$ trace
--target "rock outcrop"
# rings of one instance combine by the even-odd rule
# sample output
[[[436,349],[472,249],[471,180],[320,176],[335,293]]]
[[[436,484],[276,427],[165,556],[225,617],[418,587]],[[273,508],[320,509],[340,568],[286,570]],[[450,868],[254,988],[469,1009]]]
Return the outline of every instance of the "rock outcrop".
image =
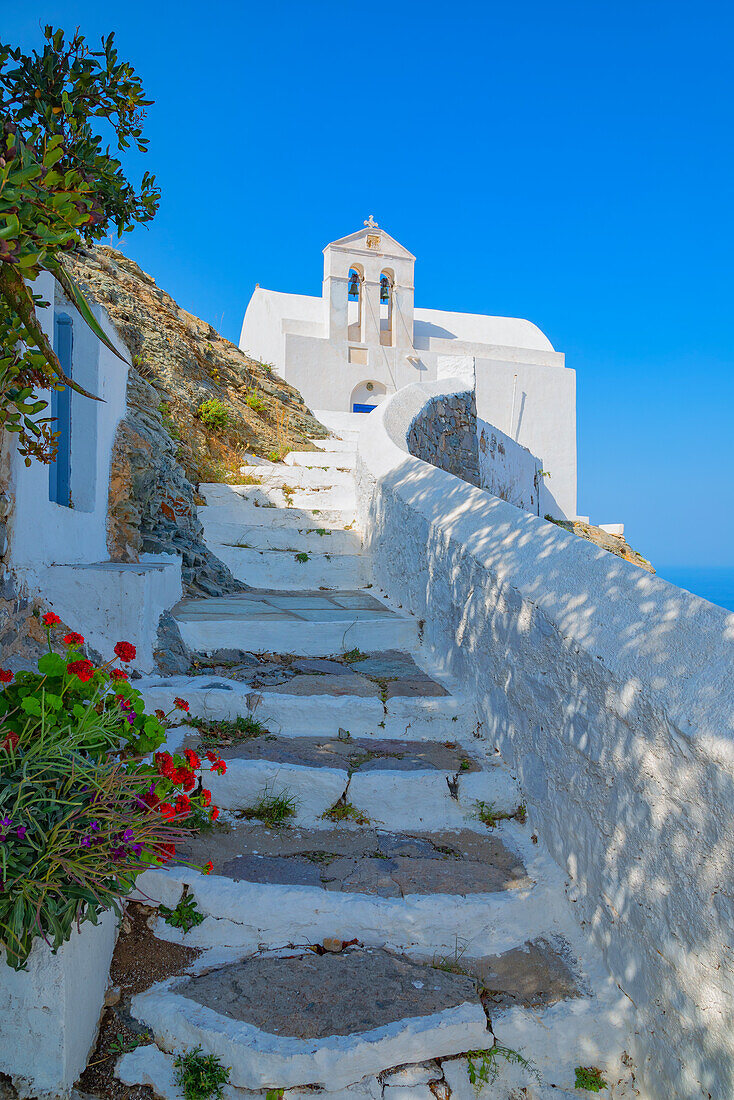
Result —
[[[235,481],[246,453],[278,457],[294,447],[309,447],[308,436],[326,436],[326,430],[310,414],[299,393],[274,374],[269,366],[250,359],[207,324],[179,307],[140,267],[114,248],[82,249],[68,258],[69,268],[88,296],[103,306],[132,355],[127,391],[128,413],[120,424],[113,448],[109,498],[108,547],[112,560],[135,561],[141,552],[180,554],[185,588],[191,594],[218,595],[244,588],[204,545],[196,509],[198,484],[203,481]],[[213,403],[213,417],[201,416],[204,402]]]
[[[641,554],[629,546],[624,536],[611,534],[599,527],[579,521],[565,521],[546,515],[545,519],[556,524],[566,530],[588,540],[601,548],[654,574],[657,570]]]

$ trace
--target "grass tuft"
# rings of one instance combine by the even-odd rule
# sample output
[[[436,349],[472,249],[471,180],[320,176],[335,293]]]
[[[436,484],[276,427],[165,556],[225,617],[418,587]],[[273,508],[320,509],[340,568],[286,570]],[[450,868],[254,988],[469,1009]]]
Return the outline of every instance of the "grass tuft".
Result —
[[[252,806],[245,808],[242,812],[242,816],[247,820],[257,819],[270,826],[275,827],[283,824],[296,815],[297,809],[297,801],[286,789],[276,794],[271,787],[266,786],[262,794]]]

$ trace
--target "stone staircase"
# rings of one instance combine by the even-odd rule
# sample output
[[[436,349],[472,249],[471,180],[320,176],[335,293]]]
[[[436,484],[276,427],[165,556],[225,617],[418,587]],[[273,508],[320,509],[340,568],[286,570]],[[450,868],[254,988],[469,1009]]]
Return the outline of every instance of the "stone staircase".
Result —
[[[156,1038],[122,1057],[116,1073],[127,1084],[151,1084],[159,1095],[174,1097],[172,1053],[199,1045],[231,1068],[228,1100],[284,1089],[288,1098],[349,1096],[377,1100],[469,1100],[478,1093],[504,1100],[554,1100],[586,1094],[574,1088],[577,1065],[602,1069],[612,1098],[637,1096],[624,1052],[631,1006],[610,980],[574,922],[562,874],[538,841],[514,779],[483,738],[470,702],[422,645],[420,623],[374,588],[356,530],[353,477],[356,431],[341,427],[338,438],[320,442],[324,451],[292,452],[283,466],[246,468],[241,486],[203,485],[206,503],[200,510],[209,546],[253,590],[228,599],[186,599],[173,613],[200,666],[192,676],[150,677],[141,684],[149,706],[167,708],[182,694],[200,723],[170,730],[169,748],[194,747],[219,723],[227,774],[210,780],[223,825],[188,842],[180,865],[147,872],[139,882],[146,899],[174,907],[185,891],[193,895],[204,920],[185,935],[158,918],[156,936],[203,949],[188,971],[133,997],[131,1012]],[[215,869],[207,876],[194,869],[211,858]]]

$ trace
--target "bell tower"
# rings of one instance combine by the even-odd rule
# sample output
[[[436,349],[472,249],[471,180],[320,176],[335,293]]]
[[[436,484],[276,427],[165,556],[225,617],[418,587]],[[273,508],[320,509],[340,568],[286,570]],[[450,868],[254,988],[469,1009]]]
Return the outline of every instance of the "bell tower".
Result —
[[[345,358],[349,358],[348,350],[389,348],[413,350],[414,271],[415,257],[379,226],[371,214],[363,229],[329,244],[324,250],[323,297],[328,314],[328,337],[331,344],[344,345]]]

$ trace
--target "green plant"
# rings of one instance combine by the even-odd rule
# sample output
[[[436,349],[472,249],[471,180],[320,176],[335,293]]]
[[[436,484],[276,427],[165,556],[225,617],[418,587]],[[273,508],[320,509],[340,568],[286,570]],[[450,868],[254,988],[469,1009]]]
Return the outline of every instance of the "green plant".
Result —
[[[214,747],[266,734],[268,732],[264,724],[250,714],[237,716],[234,720],[225,719],[211,720],[192,717],[189,722],[198,730],[202,744],[206,747]]]
[[[54,457],[58,435],[49,416],[40,416],[49,405],[36,391],[69,387],[88,397],[93,396],[66,375],[37,315],[37,307],[47,304],[29,286],[43,270],[51,272],[94,335],[120,357],[61,261],[65,252],[107,236],[113,224],[120,235],[156,216],[160,195],[153,176],[145,174],[138,190],[125,178],[121,161],[111,155],[107,137],[110,132],[119,151],[135,145],[139,152],[146,152],[147,140],[141,135],[144,110],[150,103],[131,64],[119,61],[112,34],[102,41],[100,51],[92,51],[78,30],[66,41],[63,31],[45,26],[43,51],[24,55],[20,49],[0,44],[0,269],[0,427],[17,436],[18,449],[28,466],[33,459],[47,463]],[[95,130],[96,119],[106,123],[105,141]]]
[[[340,823],[346,821],[352,821],[356,824],[361,825],[366,825],[370,823],[370,818],[352,804],[342,798],[335,803],[331,808],[322,814],[322,818],[336,823]]]
[[[48,612],[43,618],[50,650],[38,661],[38,672],[23,671],[14,676],[0,668],[0,681],[6,685],[0,696],[0,939],[6,948],[9,965],[22,968],[37,936],[43,936],[54,951],[68,939],[75,925],[88,919],[95,923],[106,908],[119,912],[121,898],[132,890],[139,872],[172,859],[191,807],[209,805],[211,795],[197,784],[198,756],[187,751],[182,757],[156,752],[154,765],[144,758],[164,741],[167,714],[146,715],[142,697],[127,681],[127,673],[108,662],[98,667],[82,655],[83,636],[71,631],[64,637],[65,655],[51,652],[51,630],[60,623],[57,616]],[[135,659],[135,647],[124,641],[114,647],[123,662]],[[210,758],[213,771],[227,767],[213,752]],[[177,709],[188,708],[184,700],[176,700]],[[214,820],[219,811],[212,807],[208,812]]]
[[[466,1052],[468,1074],[471,1083],[479,1092],[484,1084],[493,1082],[497,1079],[499,1072],[498,1060],[502,1059],[509,1064],[518,1065],[532,1073],[536,1078],[540,1076],[528,1060],[516,1050],[496,1044],[489,1049]]]
[[[258,395],[256,389],[252,388],[249,392],[245,400],[246,405],[254,411],[261,412],[265,409],[265,402]]]
[[[341,654],[342,661],[349,663],[361,660],[368,656],[357,647],[356,647]]]
[[[182,1090],[186,1100],[220,1100],[223,1094],[223,1088],[229,1081],[230,1069],[224,1067],[216,1055],[203,1053],[200,1045],[181,1054],[177,1055],[174,1061],[176,1083]]]
[[[296,800],[286,789],[276,794],[272,788],[266,785],[262,794],[252,806],[244,809],[241,814],[246,820],[257,819],[262,821],[266,824],[274,827],[282,824],[292,817],[296,815],[297,805]]]
[[[575,1068],[575,1083],[574,1087],[577,1089],[585,1089],[589,1091],[598,1093],[608,1088],[608,1084],[604,1078],[602,1073],[597,1067],[585,1067],[579,1066]]]
[[[495,828],[501,821],[510,820],[516,820],[523,824],[526,819],[526,809],[525,805],[521,803],[514,812],[499,811],[495,809],[495,804],[486,802],[482,800],[476,800],[474,803],[473,816],[479,820],[489,828]]]
[[[306,563],[309,559],[309,555],[303,551],[299,553],[295,554],[295,560],[300,563]]]
[[[280,451],[276,450],[272,450],[267,453],[266,458],[271,462],[276,463],[282,461],[283,455]]]
[[[202,923],[205,915],[199,911],[194,894],[184,892],[175,907],[171,908],[164,905],[159,905],[159,913],[170,926],[182,929],[184,934],[188,933],[192,928]]]
[[[208,429],[214,432],[221,432],[226,430],[230,425],[230,414],[228,409],[224,402],[217,398],[211,398],[201,403],[198,408],[196,415]]]

